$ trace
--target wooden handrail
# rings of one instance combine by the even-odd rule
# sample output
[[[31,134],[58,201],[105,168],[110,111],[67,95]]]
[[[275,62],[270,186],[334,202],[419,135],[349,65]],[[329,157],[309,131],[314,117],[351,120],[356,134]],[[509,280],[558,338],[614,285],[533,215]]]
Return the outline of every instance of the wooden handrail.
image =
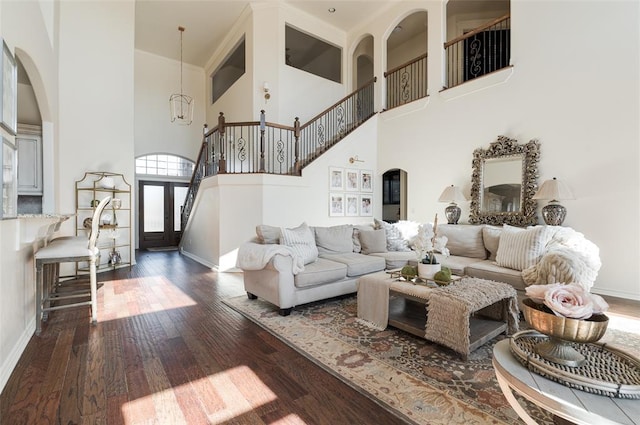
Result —
[[[444,43],[444,49],[446,49],[452,45],[471,37],[499,23],[505,20],[510,18],[510,13],[509,13],[501,17],[495,19],[469,32],[457,37],[450,41]]]
[[[214,132],[218,131],[218,126],[216,126],[206,132],[204,135],[205,139],[207,137],[210,137]]]
[[[344,97],[320,113],[315,116],[307,122],[300,127],[301,130],[307,127],[313,122],[337,106],[351,97],[363,88],[377,81],[377,77],[374,78],[365,83],[354,92]]]
[[[401,69],[421,60],[428,57],[428,53],[424,53],[424,54],[417,57],[403,64],[393,68],[392,69],[385,72],[383,73],[384,77],[386,77],[391,74]]]

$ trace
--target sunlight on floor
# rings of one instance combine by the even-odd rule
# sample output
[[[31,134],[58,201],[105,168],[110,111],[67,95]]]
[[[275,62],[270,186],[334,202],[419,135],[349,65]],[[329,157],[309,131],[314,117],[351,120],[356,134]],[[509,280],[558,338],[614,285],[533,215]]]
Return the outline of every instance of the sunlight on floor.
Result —
[[[117,319],[155,312],[192,306],[197,305],[194,300],[163,276],[153,276],[140,278],[117,280],[101,282],[102,285],[98,292],[98,321],[104,321]]]
[[[604,313],[609,317],[608,329],[614,329],[622,331],[640,335],[640,319],[624,315],[613,313],[608,312]]]
[[[260,422],[259,417],[252,411],[258,407],[275,401],[277,397],[261,379],[248,366],[240,366],[209,376],[189,382],[172,388],[167,379],[164,383],[165,389],[155,389],[150,385],[149,389],[155,393],[123,404],[121,410],[124,423],[130,425],[149,422],[175,425],[180,424],[193,424],[188,420],[189,412],[183,412],[181,407],[186,407],[185,402],[198,405],[191,408],[206,412],[208,424],[221,424],[241,416],[246,423]],[[304,423],[297,415],[289,415],[271,423],[276,424],[302,424]],[[158,381],[158,373],[163,373],[152,365],[145,365],[144,374],[154,374],[153,379],[146,378],[148,382]]]

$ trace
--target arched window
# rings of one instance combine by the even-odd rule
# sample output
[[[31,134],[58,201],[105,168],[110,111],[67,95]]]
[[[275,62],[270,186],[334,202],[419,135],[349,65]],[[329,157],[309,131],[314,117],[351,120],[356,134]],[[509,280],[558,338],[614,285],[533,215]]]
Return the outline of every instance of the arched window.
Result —
[[[194,162],[188,159],[173,155],[165,154],[151,154],[136,158],[136,174],[159,176],[180,177],[191,177],[195,166]]]

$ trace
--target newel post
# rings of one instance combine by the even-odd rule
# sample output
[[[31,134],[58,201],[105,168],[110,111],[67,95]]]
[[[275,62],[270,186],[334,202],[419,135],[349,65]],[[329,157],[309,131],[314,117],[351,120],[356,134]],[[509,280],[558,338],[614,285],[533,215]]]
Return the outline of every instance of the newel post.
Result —
[[[300,146],[299,147],[300,139],[300,126],[299,117],[295,117],[294,126],[294,136],[295,140],[294,149],[295,160],[294,164],[294,168],[296,175],[301,175],[301,165],[299,160],[299,156]]]
[[[220,112],[218,119],[218,128],[220,144],[220,158],[218,164],[218,173],[222,174],[226,173],[226,163],[224,150],[225,144],[225,118],[223,112]]]
[[[203,145],[206,145],[202,148],[206,151],[204,152],[205,156],[204,161],[205,171],[205,175],[213,175],[213,169],[214,159],[213,146],[210,137],[207,137],[208,129],[208,125],[205,123],[203,127]]]
[[[265,171],[265,144],[264,137],[266,124],[265,117],[265,111],[261,109],[260,120],[260,157],[259,172],[264,173]]]

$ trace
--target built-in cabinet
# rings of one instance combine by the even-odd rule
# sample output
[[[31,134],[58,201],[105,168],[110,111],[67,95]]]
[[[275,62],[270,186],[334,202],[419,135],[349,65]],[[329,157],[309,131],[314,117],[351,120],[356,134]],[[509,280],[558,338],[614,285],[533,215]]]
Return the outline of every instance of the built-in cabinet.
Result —
[[[100,257],[98,265],[98,271],[126,266],[131,266],[131,243],[132,237],[131,214],[132,203],[131,196],[131,185],[127,182],[122,174],[107,172],[86,172],[83,178],[76,182],[76,235],[87,236],[91,226],[93,213],[99,202],[107,196],[112,198],[100,217],[100,231],[97,246],[100,250]],[[76,267],[76,274],[88,273],[88,264],[78,263]]]
[[[16,145],[18,153],[18,195],[43,195],[42,162],[42,145],[41,126],[19,124],[16,139]]]

